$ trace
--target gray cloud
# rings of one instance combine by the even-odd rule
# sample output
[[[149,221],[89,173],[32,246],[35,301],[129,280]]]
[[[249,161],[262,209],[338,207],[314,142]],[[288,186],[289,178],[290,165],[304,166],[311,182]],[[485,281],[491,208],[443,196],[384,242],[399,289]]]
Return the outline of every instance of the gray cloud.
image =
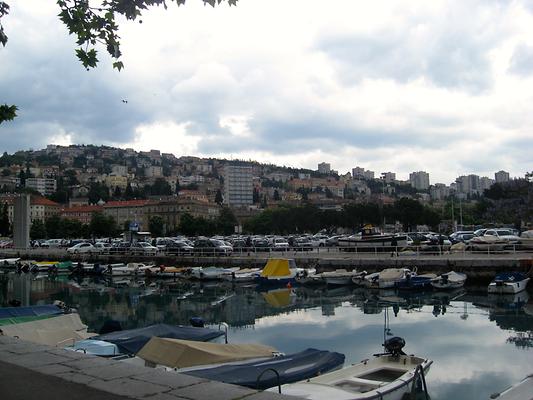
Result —
[[[345,84],[354,85],[366,78],[379,79],[390,79],[402,83],[422,78],[429,80],[436,86],[462,90],[472,93],[479,93],[490,88],[493,81],[491,67],[487,54],[496,41],[492,34],[482,35],[466,31],[464,27],[452,27],[442,32],[428,30],[426,35],[433,35],[437,37],[421,37],[416,31],[418,21],[413,21],[415,25],[411,28],[403,31],[382,31],[369,34],[333,35],[319,40],[316,49],[324,53],[336,62],[339,79]]]

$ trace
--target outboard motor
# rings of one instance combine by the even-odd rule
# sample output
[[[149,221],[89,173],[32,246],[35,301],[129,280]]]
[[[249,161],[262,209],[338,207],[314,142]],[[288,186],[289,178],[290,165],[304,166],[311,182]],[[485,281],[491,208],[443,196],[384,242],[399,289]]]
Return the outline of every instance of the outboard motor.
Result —
[[[391,338],[386,340],[384,344],[383,345],[385,349],[385,351],[393,356],[398,356],[407,354],[402,350],[405,345],[406,344],[404,339],[400,337],[393,337]]]
[[[201,328],[205,327],[205,321],[200,317],[193,317],[189,319],[191,326],[195,327],[199,327]]]

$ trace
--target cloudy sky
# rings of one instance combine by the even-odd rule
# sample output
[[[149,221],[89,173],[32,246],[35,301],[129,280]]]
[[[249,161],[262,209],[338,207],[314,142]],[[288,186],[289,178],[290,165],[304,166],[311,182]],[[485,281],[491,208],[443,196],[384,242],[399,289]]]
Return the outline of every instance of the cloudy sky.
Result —
[[[2,20],[10,42],[0,50],[0,103],[17,104],[20,110],[17,120],[0,125],[0,150],[39,149],[48,143],[105,144],[142,150],[157,149],[175,154],[250,159],[282,165],[316,169],[317,162],[326,161],[342,173],[359,166],[379,172],[394,171],[399,179],[406,179],[411,171],[428,170],[431,182],[451,183],[458,175],[472,173],[492,177],[501,168],[518,177],[533,169],[533,5],[531,1],[479,0],[439,1],[267,0],[239,0],[238,6],[205,7],[200,0],[188,0],[186,6],[151,10],[144,15],[142,24],[127,21],[121,25],[124,71],[114,71],[104,49],[99,53],[100,67],[87,72],[74,56],[74,39],[56,17],[58,10],[54,0],[9,1],[12,13]]]

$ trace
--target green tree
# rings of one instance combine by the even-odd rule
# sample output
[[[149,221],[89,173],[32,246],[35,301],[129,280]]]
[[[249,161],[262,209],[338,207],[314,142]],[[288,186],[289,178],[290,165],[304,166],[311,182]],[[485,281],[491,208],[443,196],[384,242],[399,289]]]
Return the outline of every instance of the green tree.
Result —
[[[62,223],[61,216],[60,218],[57,214],[46,219],[45,222],[46,233],[48,238],[60,238],[64,237],[62,230]]]
[[[114,236],[117,230],[116,227],[116,222],[112,216],[107,216],[101,212],[93,213],[89,226],[90,234],[96,237],[110,237]]]
[[[273,200],[276,201],[280,201],[281,199],[281,198],[277,189],[275,190],[274,191],[273,196]]]
[[[30,230],[30,237],[32,240],[39,239],[43,239],[47,237],[47,234],[45,224],[39,219],[37,219],[32,222]]]
[[[222,207],[220,214],[216,221],[217,232],[225,235],[229,235],[234,233],[234,227],[238,224],[237,220],[235,216],[229,207]]]
[[[164,223],[163,219],[159,216],[155,215],[157,216],[151,216],[149,219],[149,227],[150,233],[154,236],[159,237],[163,235],[164,229]]]

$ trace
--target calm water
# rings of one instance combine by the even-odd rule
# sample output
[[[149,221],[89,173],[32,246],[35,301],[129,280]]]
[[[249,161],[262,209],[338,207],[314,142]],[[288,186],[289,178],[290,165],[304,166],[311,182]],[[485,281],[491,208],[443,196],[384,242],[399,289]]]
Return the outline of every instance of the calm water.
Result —
[[[455,399],[459,400],[488,399],[490,395],[520,380],[533,371],[533,300],[526,291],[516,296],[488,296],[482,287],[450,293],[433,293],[405,296],[389,291],[372,291],[353,288],[329,289],[325,287],[284,289],[259,293],[254,287],[223,285],[184,284],[177,282],[139,282],[124,280],[106,281],[33,278],[28,275],[0,275],[0,303],[4,305],[15,297],[25,304],[42,304],[58,299],[78,308],[82,320],[93,330],[97,331],[107,319],[119,320],[124,328],[140,327],[159,322],[186,324],[191,316],[200,316],[214,325],[226,321],[230,326],[230,342],[256,342],[271,345],[288,354],[310,347],[337,351],[346,355],[346,365],[357,362],[381,351],[384,336],[401,336],[407,341],[406,352],[433,359],[434,363],[427,379],[432,400]]]

